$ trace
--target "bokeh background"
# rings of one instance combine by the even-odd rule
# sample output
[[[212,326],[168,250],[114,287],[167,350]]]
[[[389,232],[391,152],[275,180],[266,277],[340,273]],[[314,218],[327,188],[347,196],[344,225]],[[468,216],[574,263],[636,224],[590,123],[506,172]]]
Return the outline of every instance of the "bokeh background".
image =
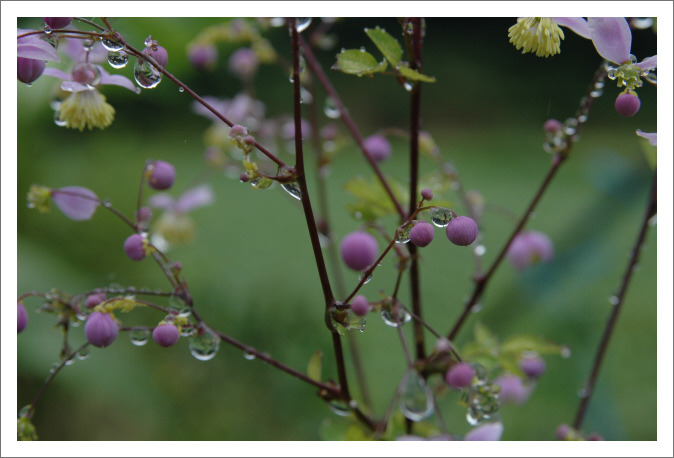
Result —
[[[456,343],[459,347],[472,339],[471,329],[479,320],[502,339],[518,334],[534,334],[570,347],[571,358],[546,357],[548,368],[527,405],[502,407],[505,440],[553,440],[557,424],[571,423],[605,323],[642,216],[652,172],[634,130],[656,131],[656,90],[649,86],[639,91],[643,109],[631,119],[621,118],[612,107],[619,90],[609,82],[593,109],[570,158],[555,179],[527,227],[548,233],[555,245],[555,261],[520,273],[503,263],[489,285],[479,313],[472,315]],[[168,80],[139,96],[111,85],[102,90],[116,110],[115,123],[105,130],[79,132],[56,127],[49,104],[57,82],[44,76],[29,88],[18,82],[18,293],[56,288],[73,293],[113,284],[162,289],[168,286],[153,262],[131,262],[121,249],[129,228],[101,208],[90,222],[73,222],[55,210],[46,215],[27,209],[25,196],[31,184],[87,186],[129,216],[135,207],[140,172],[148,158],[170,161],[179,171],[174,194],[188,188],[204,169],[204,132],[211,122],[191,112],[192,100]],[[522,213],[549,167],[550,156],[542,150],[544,120],[572,116],[600,61],[591,43],[567,31],[560,55],[545,59],[519,53],[508,41],[507,31],[516,18],[429,18],[424,45],[424,72],[438,79],[422,88],[422,127],[433,135],[445,159],[454,163],[467,189],[479,191],[488,204],[483,223],[484,263],[488,267],[514,226],[510,217]],[[34,422],[42,440],[318,440],[323,422],[340,422],[309,386],[259,361],[247,361],[237,349],[222,345],[215,359],[202,363],[191,356],[184,338],[171,350],[152,344],[136,348],[123,333],[114,344],[67,368],[57,377],[38,404]],[[322,295],[300,206],[277,186],[261,192],[221,174],[208,179],[216,193],[215,204],[192,213],[199,230],[194,241],[169,251],[170,258],[181,262],[199,313],[215,327],[303,372],[313,352],[323,349],[325,377],[336,377],[329,333],[324,327]],[[650,230],[585,421],[586,432],[596,431],[609,440],[656,440],[656,225]],[[186,58],[186,46],[203,28],[224,21],[217,18],[114,18],[111,23],[137,48],[150,33],[169,53],[168,69],[200,94],[230,99],[241,90],[241,83],[227,71],[227,58],[236,47],[222,44],[218,66],[208,74],[193,69]],[[434,243],[422,250],[422,295],[427,320],[442,333],[449,332],[470,292],[473,261],[470,250],[452,246],[438,229]],[[409,96],[391,76],[379,75],[372,79],[328,73],[364,136],[386,127],[408,128]],[[61,340],[52,316],[34,313],[41,301],[26,299],[31,323],[18,338],[18,408],[30,402],[56,361]],[[396,332],[371,314],[365,332],[356,334],[378,416],[384,411],[405,368]],[[344,209],[354,198],[344,191],[344,183],[358,175],[373,175],[351,141],[335,157],[328,183],[330,220],[337,239],[360,226]],[[399,26],[395,18],[348,18],[333,26],[337,47],[316,53],[327,70],[341,47],[375,49],[362,29],[379,25],[399,37]],[[263,65],[254,86],[270,117],[291,112],[292,93],[285,68]],[[393,138],[394,156],[382,165],[384,172],[405,184],[407,170],[406,141]],[[363,291],[371,300],[394,286],[394,260],[388,259]],[[444,417],[452,431],[462,435],[469,429],[454,392],[442,401]],[[635,31],[632,52],[641,59],[656,53],[656,36],[651,30]],[[290,55],[287,31],[270,29],[266,35],[280,54]],[[127,324],[151,324],[162,317],[144,311],[122,316]],[[19,28],[39,28],[39,19],[19,19]],[[342,269],[347,285],[356,285],[357,275]],[[72,332],[72,344],[84,341],[81,327]],[[315,174],[309,173],[309,189],[316,190]],[[430,172],[433,164],[422,160],[422,173]],[[131,77],[131,65],[118,72]],[[320,90],[314,103],[321,104],[324,97]],[[450,191],[441,198],[457,200]],[[394,220],[385,220],[392,233]]]

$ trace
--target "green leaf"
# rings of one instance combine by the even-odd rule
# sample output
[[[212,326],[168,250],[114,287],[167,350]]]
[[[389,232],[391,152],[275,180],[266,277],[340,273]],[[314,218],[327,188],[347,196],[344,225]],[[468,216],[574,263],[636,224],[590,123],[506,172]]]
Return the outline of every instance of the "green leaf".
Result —
[[[352,49],[348,50],[344,50],[337,55],[337,62],[333,65],[332,69],[341,71],[348,74],[354,74],[358,76],[369,75],[379,72],[383,72],[387,67],[387,62],[385,61],[378,63],[374,57],[370,53],[359,50]]]
[[[402,58],[403,51],[401,46],[397,40],[383,29],[377,26],[375,29],[370,29],[366,28],[365,32],[392,66],[398,65]]]
[[[357,219],[361,219],[369,221],[392,214],[397,214],[396,209],[388,194],[378,178],[374,177],[369,181],[362,177],[356,177],[348,181],[344,186],[345,190],[357,198],[357,202],[347,204],[347,210]],[[392,180],[387,180],[392,190],[394,195],[399,202],[404,203],[405,190],[396,182]]]
[[[420,73],[416,70],[415,70],[403,65],[397,65],[396,69],[406,80],[411,81],[429,82],[431,83],[436,81],[435,77],[428,76]]]
[[[307,366],[307,375],[313,380],[321,382],[322,372],[322,367],[323,353],[321,350],[317,350],[311,357]]]
[[[515,336],[510,338],[504,342],[501,348],[503,353],[513,353],[519,355],[524,352],[535,352],[540,355],[549,354],[556,354],[561,355],[566,351],[564,346],[544,339],[540,337],[523,335],[524,336]]]

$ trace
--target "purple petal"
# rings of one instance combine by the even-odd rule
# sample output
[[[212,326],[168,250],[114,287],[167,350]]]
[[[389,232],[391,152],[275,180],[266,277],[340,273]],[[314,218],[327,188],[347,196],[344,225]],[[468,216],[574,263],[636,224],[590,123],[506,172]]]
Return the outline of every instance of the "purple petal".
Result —
[[[212,189],[207,185],[203,185],[198,187],[192,188],[186,191],[179,197],[174,209],[177,213],[186,213],[192,210],[212,203],[214,197]]]
[[[637,132],[637,135],[646,139],[650,142],[651,145],[656,146],[657,146],[657,132],[653,133],[648,133],[644,132],[639,129],[637,129],[636,134]]]
[[[152,207],[157,208],[168,211],[173,209],[176,203],[175,199],[168,194],[164,193],[159,193],[152,196],[148,199],[148,204]]]
[[[102,67],[98,66],[100,70],[101,74],[100,85],[115,85],[123,87],[139,94],[141,88],[137,88],[133,82],[128,78],[122,75],[116,74],[110,74],[106,71]]]
[[[75,81],[63,81],[61,85],[61,89],[64,91],[71,92],[79,92],[93,89],[89,86]]]
[[[654,69],[657,68],[657,55],[653,56],[645,59],[641,62],[635,65],[645,71],[649,71]]]
[[[61,62],[56,49],[51,44],[41,39],[39,35],[35,34],[19,38],[17,38],[17,57],[22,57],[40,60]],[[32,30],[17,29],[17,36],[34,31]]]
[[[465,441],[497,441],[501,438],[503,431],[503,423],[498,423],[493,422],[491,423],[486,423],[473,429],[469,432],[468,432],[464,438]]]
[[[552,19],[559,25],[569,28],[577,34],[584,38],[591,39],[591,31],[587,22],[584,18],[580,17],[554,17],[550,19]]]
[[[59,69],[51,67],[47,67],[44,72],[43,74],[48,76],[52,76],[66,81],[71,79],[72,78],[71,74]]]
[[[55,205],[69,218],[78,221],[91,219],[99,203],[97,196],[94,192],[86,188],[75,186],[71,186],[58,189],[52,190],[52,199]]]
[[[604,58],[614,63],[621,64],[630,60],[631,40],[632,36],[630,27],[627,21],[624,17],[605,18],[592,17],[587,20],[592,33],[592,40],[599,54]]]

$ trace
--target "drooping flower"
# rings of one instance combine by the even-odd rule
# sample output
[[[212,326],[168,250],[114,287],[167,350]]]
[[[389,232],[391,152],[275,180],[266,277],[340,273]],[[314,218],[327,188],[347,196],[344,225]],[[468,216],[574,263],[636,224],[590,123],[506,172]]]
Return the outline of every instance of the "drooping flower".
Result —
[[[77,186],[72,186],[56,189],[52,189],[38,185],[32,185],[27,195],[28,205],[29,208],[34,208],[43,213],[49,212],[49,201],[52,200],[57,207],[69,218],[78,221],[91,219],[96,209],[99,204],[99,200],[95,193],[89,189]]]
[[[522,53],[533,52],[540,57],[547,57],[557,54],[561,52],[561,42],[564,38],[564,33],[560,26],[568,27],[576,33],[586,38],[590,38],[590,31],[586,21],[582,18],[558,17],[560,18],[541,17],[517,18],[517,23],[509,28],[508,33],[510,40],[515,46],[517,50],[522,49]]]
[[[59,61],[59,57],[55,48],[48,42],[41,39],[39,34],[35,34],[20,36],[34,31],[30,30],[17,29],[17,79],[26,84],[30,84],[39,78],[43,73],[45,69],[45,61]]]

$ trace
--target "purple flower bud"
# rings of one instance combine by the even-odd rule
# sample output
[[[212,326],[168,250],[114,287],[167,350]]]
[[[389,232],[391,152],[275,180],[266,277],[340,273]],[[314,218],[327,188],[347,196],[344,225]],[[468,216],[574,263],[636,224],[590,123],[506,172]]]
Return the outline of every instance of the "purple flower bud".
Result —
[[[572,429],[568,424],[562,424],[557,427],[555,434],[556,438],[560,440],[565,440],[568,436]]]
[[[375,262],[378,252],[378,245],[376,239],[371,235],[365,232],[360,231],[356,231],[345,236],[341,243],[341,252],[342,258],[349,268],[354,270],[361,271],[365,270]]]
[[[97,196],[94,192],[86,188],[74,186],[57,189],[51,191],[52,200],[57,207],[69,218],[78,221],[91,219],[99,203]]]
[[[165,48],[161,46],[157,45],[155,46],[147,47],[143,49],[142,53],[148,55],[154,59],[160,66],[165,67],[168,61],[168,54]]]
[[[521,359],[519,363],[520,367],[527,377],[534,379],[538,378],[545,372],[546,366],[545,361],[541,357],[537,356],[526,356]]]
[[[175,179],[176,174],[175,169],[170,163],[163,161],[153,161],[148,167],[148,182],[151,187],[156,190],[165,190],[171,187]]]
[[[421,195],[425,201],[426,200],[429,201],[433,199],[433,193],[431,189],[426,188],[421,191]]]
[[[352,299],[351,304],[351,309],[353,313],[359,316],[365,316],[369,312],[370,306],[368,301],[366,297],[362,295],[357,295]]]
[[[129,258],[135,261],[139,261],[145,258],[146,255],[144,243],[144,238],[139,234],[133,234],[127,238],[124,243],[124,249],[126,253]]]
[[[70,25],[73,19],[72,17],[44,17],[43,19],[45,24],[51,29],[61,29]]]
[[[320,137],[325,140],[335,140],[339,133],[339,129],[336,123],[332,122],[327,124],[321,129],[320,133]]]
[[[586,440],[589,441],[602,441],[605,439],[601,435],[595,432],[596,433],[591,433],[586,436]]]
[[[242,138],[242,142],[246,145],[251,147],[255,145],[256,141],[255,137],[251,135],[247,135]]]
[[[113,317],[109,313],[93,312],[87,319],[84,329],[85,335],[88,341],[94,346],[102,348],[109,346],[117,338],[119,330],[117,323]]]
[[[453,243],[460,246],[466,246],[472,244],[478,236],[478,227],[476,222],[471,218],[464,216],[458,216],[450,221],[446,228],[446,234],[449,240]]]
[[[106,300],[107,297],[105,293],[95,293],[88,296],[85,302],[85,306],[90,309],[96,306],[102,302]]]
[[[533,385],[525,385],[520,377],[512,374],[506,374],[501,376],[494,381],[494,385],[499,385],[501,388],[499,395],[499,400],[503,403],[509,403],[518,405],[526,402],[529,398],[533,389]]]
[[[528,267],[541,261],[548,262],[554,258],[554,248],[552,243],[548,236],[538,231],[526,231],[520,233],[515,237],[510,245],[506,254],[509,260],[514,267],[519,270],[523,270]]]
[[[639,110],[641,102],[637,95],[633,93],[628,92],[626,93],[621,93],[617,98],[615,102],[615,108],[617,112],[623,116],[628,117],[634,116]]]
[[[136,212],[136,222],[139,226],[146,227],[149,223],[152,217],[152,211],[149,207],[145,206],[139,208]]]
[[[254,76],[259,66],[259,60],[257,54],[252,49],[246,48],[240,48],[233,53],[230,57],[228,64],[230,72],[243,80],[249,80]]]
[[[39,78],[42,74],[45,68],[45,61],[21,57],[17,57],[17,79],[26,84],[30,84]]]
[[[445,374],[445,380],[448,385],[454,388],[465,388],[471,386],[473,378],[476,373],[474,368],[469,364],[465,362],[460,362],[453,365]]]
[[[389,158],[392,152],[392,148],[388,140],[383,135],[379,135],[375,134],[366,138],[363,143],[365,149],[374,160],[378,162],[382,161]]]
[[[230,130],[229,133],[229,137],[231,138],[235,138],[238,136],[243,136],[248,135],[248,130],[246,127],[239,125],[233,125]]]
[[[178,329],[175,325],[168,323],[164,323],[166,324],[161,324],[154,329],[152,335],[155,342],[159,345],[163,347],[168,347],[172,346],[176,344],[179,338],[179,333]]]
[[[240,181],[246,183],[244,182],[248,182],[250,180],[250,176],[246,173],[248,172],[241,172],[240,177]]]
[[[28,323],[28,314],[22,302],[17,302],[17,333],[21,333],[26,327]]]
[[[562,129],[563,125],[561,122],[555,119],[548,119],[544,124],[544,129],[546,132],[555,133]]]
[[[448,339],[444,337],[440,337],[436,342],[434,347],[436,351],[440,352],[441,353],[446,353],[452,350],[452,345]]]
[[[495,422],[488,422],[490,423],[485,423],[475,428],[468,432],[464,438],[465,441],[496,441],[500,440],[503,433],[503,424]]]
[[[425,222],[419,222],[413,226],[409,233],[410,241],[415,245],[419,247],[424,247],[431,243],[434,237],[434,233],[435,229],[433,225]]]
[[[217,48],[210,44],[195,44],[188,49],[188,58],[193,66],[200,70],[205,70],[213,67],[217,61],[218,53]]]

